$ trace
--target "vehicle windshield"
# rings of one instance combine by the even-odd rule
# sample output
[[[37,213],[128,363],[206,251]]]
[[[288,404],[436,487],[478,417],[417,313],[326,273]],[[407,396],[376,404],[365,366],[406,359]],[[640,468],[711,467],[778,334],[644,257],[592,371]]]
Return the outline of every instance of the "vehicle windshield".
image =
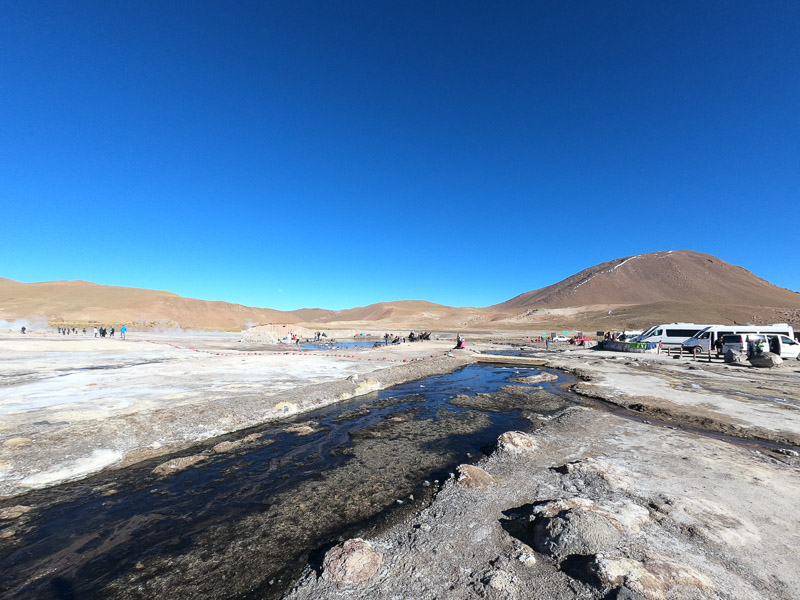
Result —
[[[642,339],[652,334],[658,326],[653,326],[637,336],[635,337],[638,338],[642,338]]]

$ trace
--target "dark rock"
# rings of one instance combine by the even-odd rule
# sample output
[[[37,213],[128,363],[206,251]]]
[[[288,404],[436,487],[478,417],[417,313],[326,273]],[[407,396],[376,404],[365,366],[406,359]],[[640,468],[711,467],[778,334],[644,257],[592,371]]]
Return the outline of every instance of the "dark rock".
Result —
[[[732,350],[728,350],[724,355],[724,362],[730,364],[735,364],[744,366],[748,366],[747,354],[743,352],[735,352]]]
[[[635,592],[624,586],[612,590],[603,600],[646,600],[643,596]]]
[[[552,516],[539,515],[534,522],[534,548],[538,551],[562,559],[570,555],[588,555],[616,550],[622,538],[621,532],[610,519],[592,510],[579,507],[564,510]]]
[[[796,457],[800,456],[800,453],[794,450],[782,448],[777,448],[772,451],[791,457]]]
[[[775,353],[765,352],[764,353],[752,355],[749,359],[749,363],[755,367],[764,368],[771,368],[779,366],[783,363],[783,359]]]

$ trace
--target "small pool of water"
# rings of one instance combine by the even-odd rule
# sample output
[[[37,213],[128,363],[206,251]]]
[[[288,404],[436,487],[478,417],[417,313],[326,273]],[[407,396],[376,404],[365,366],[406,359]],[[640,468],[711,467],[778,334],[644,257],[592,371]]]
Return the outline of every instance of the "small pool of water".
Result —
[[[336,349],[372,348],[378,340],[360,340],[340,341],[329,341],[306,343],[301,343],[298,347],[302,350],[306,351],[313,350],[318,350],[322,351]],[[383,345],[382,341],[378,342]]]

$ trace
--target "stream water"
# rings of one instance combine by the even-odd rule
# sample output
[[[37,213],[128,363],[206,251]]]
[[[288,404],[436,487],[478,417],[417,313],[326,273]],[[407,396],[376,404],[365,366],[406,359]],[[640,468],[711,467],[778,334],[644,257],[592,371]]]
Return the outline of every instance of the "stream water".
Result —
[[[166,458],[19,497],[10,504],[29,504],[36,508],[2,531],[13,534],[0,542],[0,596],[19,598],[279,598],[310,559],[311,563],[339,539],[378,530],[426,504],[457,464],[477,460],[505,430],[532,429],[539,417],[558,412],[576,400],[562,386],[573,381],[569,375],[553,371],[560,380],[535,386],[514,383],[515,378],[539,373],[536,369],[473,365],[453,373],[424,379],[310,412],[292,421],[270,424],[221,438],[179,455],[204,453],[207,459],[173,476],[159,477],[151,471]],[[241,442],[229,452],[213,453],[210,447],[224,440]]]

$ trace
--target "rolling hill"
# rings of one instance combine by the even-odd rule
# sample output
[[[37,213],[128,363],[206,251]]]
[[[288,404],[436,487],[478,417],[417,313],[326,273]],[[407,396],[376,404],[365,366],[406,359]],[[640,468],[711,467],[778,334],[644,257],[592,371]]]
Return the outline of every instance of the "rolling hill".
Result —
[[[346,326],[359,325],[363,327],[375,323],[390,327],[399,327],[403,328],[420,326],[424,328],[436,326],[452,327],[461,321],[475,315],[481,315],[483,309],[471,308],[456,308],[419,300],[401,300],[392,302],[382,302],[362,307],[337,311],[329,311],[325,314],[316,314],[315,323]],[[304,311],[294,311],[294,315]]]
[[[23,283],[0,278],[0,320],[45,316],[51,323],[126,323],[134,325],[176,325],[189,328],[236,329],[259,323],[322,325],[330,329],[377,329],[492,330],[605,329],[638,328],[659,322],[686,321],[705,323],[789,322],[800,328],[800,293],[776,286],[741,267],[735,266],[710,255],[683,250],[651,253],[620,258],[593,266],[550,286],[528,292],[496,305],[483,308],[450,307],[420,300],[401,300],[336,311],[318,308],[286,312],[222,302],[190,299],[169,292],[101,285],[82,281]]]
[[[98,284],[82,281],[61,281],[34,283],[26,283],[0,278],[0,319],[10,320],[40,316],[47,318],[51,323],[86,324],[122,324],[210,329],[239,329],[249,324],[265,322],[294,323],[300,320],[297,316],[277,310],[256,308],[219,301],[209,301],[186,298],[170,292]]]

